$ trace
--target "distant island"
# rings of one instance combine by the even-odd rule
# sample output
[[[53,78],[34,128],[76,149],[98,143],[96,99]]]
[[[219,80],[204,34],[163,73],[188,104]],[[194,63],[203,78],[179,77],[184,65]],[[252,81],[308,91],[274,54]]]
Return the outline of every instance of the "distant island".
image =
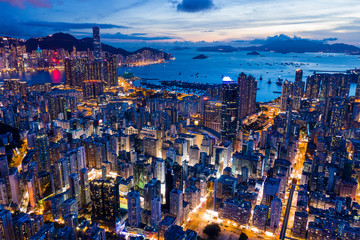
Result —
[[[237,51],[240,49],[230,46],[226,46],[222,45],[222,46],[203,47],[200,47],[196,49],[199,51],[204,51],[221,52],[232,52]]]
[[[253,52],[248,52],[247,55],[251,55],[258,56],[261,54],[255,51],[251,51]]]
[[[184,50],[191,49],[189,47],[174,47],[170,50]]]
[[[199,55],[192,58],[193,59],[206,59],[209,57],[202,54]]]
[[[278,35],[273,37],[269,37],[263,41],[262,45],[258,46],[240,47],[236,48],[229,45],[225,45],[205,47],[201,47],[196,50],[201,51],[211,51],[222,52],[245,51],[254,51],[250,53],[252,53],[258,51],[270,51],[280,53],[296,53],[315,52],[338,53],[343,53],[357,55],[355,54],[360,54],[360,48],[352,45],[341,43],[330,44],[325,41],[319,40],[314,40],[297,37],[291,37],[284,35]],[[254,55],[249,53],[248,55]]]

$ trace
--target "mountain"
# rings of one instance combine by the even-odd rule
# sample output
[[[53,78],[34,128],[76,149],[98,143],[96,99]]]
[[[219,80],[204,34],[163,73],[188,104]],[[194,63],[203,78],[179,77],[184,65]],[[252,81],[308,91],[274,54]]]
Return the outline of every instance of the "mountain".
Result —
[[[360,53],[360,48],[355,46],[341,43],[331,44],[325,43],[325,42],[307,39],[297,38],[291,38],[289,39],[284,39],[272,40],[260,46],[255,46],[243,48],[239,49],[241,50],[264,51],[272,51],[280,53],[287,53],[292,52],[296,53],[313,52],[322,52],[345,53]]]
[[[56,33],[50,36],[35,38],[31,38],[26,41],[22,41],[20,45],[25,45],[27,52],[30,52],[37,49],[38,45],[42,49],[52,49],[50,50],[62,49],[72,52],[74,45],[78,51],[82,51],[93,50],[93,38],[86,38],[78,39],[73,36],[69,34],[63,33]],[[130,55],[139,53],[147,50],[155,54],[164,53],[165,60],[168,60],[171,56],[170,54],[151,48],[143,48],[138,50],[134,52],[130,52],[125,50],[121,48],[116,48],[110,45],[102,43],[102,50],[108,52],[112,54],[119,54],[125,57]],[[0,48],[2,44],[2,37],[0,37],[1,41],[0,42]],[[12,39],[12,42],[8,41],[11,45],[15,40]]]
[[[198,51],[212,51],[221,52],[244,51],[272,51],[280,53],[288,53],[292,52],[296,53],[313,52],[324,52],[341,53],[356,54],[360,54],[360,48],[355,46],[341,43],[330,44],[327,42],[335,39],[314,40],[297,37],[291,37],[283,34],[264,39],[258,39],[251,42],[258,45],[254,46],[237,48],[227,45],[223,46],[218,46],[202,47],[198,48]]]

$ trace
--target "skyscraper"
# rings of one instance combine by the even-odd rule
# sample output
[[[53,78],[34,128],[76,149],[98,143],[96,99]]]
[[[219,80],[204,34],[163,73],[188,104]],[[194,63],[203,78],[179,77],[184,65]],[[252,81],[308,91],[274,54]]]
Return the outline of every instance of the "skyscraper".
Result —
[[[107,86],[118,86],[118,82],[117,65],[117,58],[114,56],[112,56],[110,57],[104,61],[104,81],[106,82]]]
[[[165,190],[166,208],[168,210],[170,210],[170,194],[175,185],[175,179],[173,171],[171,168],[168,168],[166,171],[165,180],[165,184],[166,190]]]
[[[157,228],[159,223],[161,219],[161,201],[160,197],[153,197],[151,200],[151,224],[153,228]]]
[[[253,114],[256,110],[256,97],[257,85],[257,81],[253,76],[249,75],[248,76],[244,73],[240,73],[238,78],[239,92],[239,118],[242,119],[249,115]]]
[[[84,99],[91,99],[99,97],[102,93],[103,95],[103,82],[100,80],[88,80],[83,82],[83,93]]]
[[[94,62],[90,64],[89,64],[87,69],[87,74],[85,76],[87,79],[84,80],[103,80],[103,74],[102,63],[100,62]]]
[[[170,213],[175,216],[176,216],[176,223],[177,225],[181,225],[183,221],[183,193],[181,190],[174,188],[170,193]]]
[[[280,110],[283,111],[287,111],[289,106],[290,106],[291,102],[293,95],[292,97],[293,91],[293,83],[286,80],[285,80],[282,87],[281,100]]]
[[[222,103],[218,101],[212,101],[207,98],[209,97],[204,97],[203,102],[204,106],[203,115],[203,125],[216,131],[219,132],[221,131],[221,123],[222,117],[221,119],[222,107]]]
[[[102,60],[101,53],[102,49],[101,47],[100,32],[100,28],[98,26],[94,26],[93,29],[93,36],[94,54],[94,58],[95,62],[100,62]]]
[[[49,150],[49,142],[48,138],[46,134],[42,134],[37,137],[37,149],[39,153],[39,164],[38,164],[40,172],[41,171],[50,171],[50,167]]]
[[[160,197],[161,195],[161,185],[160,181],[155,178],[154,178],[144,186],[144,209],[149,210],[151,210],[151,202],[154,196],[155,197]]]
[[[14,230],[13,228],[12,217],[10,210],[3,209],[2,205],[1,207],[0,212],[0,235],[1,239],[10,240],[15,239]]]
[[[127,194],[128,208],[128,220],[129,226],[134,227],[140,227],[141,223],[141,208],[140,195],[138,191],[132,190]]]
[[[280,226],[281,214],[282,207],[282,203],[280,199],[276,196],[275,196],[273,200],[271,202],[270,220],[270,228],[274,231]]]
[[[117,220],[120,216],[119,188],[119,182],[107,180],[95,180],[90,183],[91,198],[93,205],[93,215],[94,219],[98,221],[105,222],[114,226]]]
[[[222,115],[221,140],[223,141],[228,140],[233,142],[235,141],[238,128],[238,117],[239,95],[239,86],[233,81],[228,77],[224,77],[222,86],[223,86]]]
[[[80,192],[79,175],[77,173],[73,173],[69,175],[70,194],[70,198],[75,198],[78,204],[80,203]]]
[[[296,72],[295,77],[295,81],[293,85],[293,96],[292,109],[295,110],[300,110],[301,102],[301,98],[303,97],[304,91],[304,83],[302,80],[303,72],[301,69],[297,69]]]
[[[9,170],[7,157],[5,155],[1,155],[0,158],[0,179],[2,183],[2,187],[3,191],[1,191],[2,193],[0,197],[0,203],[3,204],[8,204],[9,202],[10,187],[9,174]]]
[[[80,193],[81,207],[84,208],[88,205],[89,205],[91,201],[90,196],[90,188],[88,178],[88,173],[87,168],[84,168],[80,170]]]

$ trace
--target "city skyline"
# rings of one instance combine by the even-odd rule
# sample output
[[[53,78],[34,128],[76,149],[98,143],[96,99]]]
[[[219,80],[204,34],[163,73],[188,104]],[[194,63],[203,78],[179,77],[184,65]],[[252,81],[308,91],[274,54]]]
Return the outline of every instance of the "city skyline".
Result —
[[[102,30],[102,40],[107,43],[136,42],[181,42],[186,41],[195,42],[199,41],[214,42],[212,41],[238,43],[242,41],[261,39],[274,35],[283,34],[320,40],[329,39],[359,46],[359,29],[360,22],[357,16],[360,7],[354,0],[338,1],[306,1],[289,3],[282,0],[274,2],[258,1],[242,1],[234,3],[233,1],[201,0],[191,1],[187,0],[177,1],[143,0],[127,2],[110,1],[98,8],[96,1],[62,1],[40,0],[0,0],[0,13],[4,20],[0,23],[1,35],[25,38],[44,36],[58,32],[67,32],[79,38],[91,36],[91,26],[98,25]]]
[[[142,0],[117,4],[112,0],[103,5],[93,0],[56,1],[50,0],[0,0],[0,13],[5,12],[0,27],[11,35],[43,35],[47,32],[67,32],[26,40],[0,37],[0,238],[7,240],[19,239],[120,240],[192,240],[253,239],[360,240],[360,48],[347,44],[333,44],[338,38],[321,35],[321,31],[351,33],[351,40],[358,36],[349,28],[356,25],[355,8],[350,0],[341,6],[334,2],[319,1],[294,3],[243,0],[236,4],[226,0]],[[273,37],[248,41],[238,39],[253,33],[262,36],[277,34]],[[312,35],[290,37],[302,29],[312,30]],[[194,42],[199,36],[203,39],[221,39],[215,42]],[[131,44],[139,50],[129,52],[123,49]],[[171,48],[163,48],[158,44],[179,44]],[[219,45],[226,40],[235,46]],[[251,43],[259,46],[239,47]],[[192,49],[185,44],[194,44]]]

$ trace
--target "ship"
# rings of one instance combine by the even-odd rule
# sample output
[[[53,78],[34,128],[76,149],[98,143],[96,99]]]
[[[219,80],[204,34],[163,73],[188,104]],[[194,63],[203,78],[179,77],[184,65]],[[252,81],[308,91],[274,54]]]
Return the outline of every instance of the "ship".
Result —
[[[272,83],[270,77],[267,83],[270,84]]]

